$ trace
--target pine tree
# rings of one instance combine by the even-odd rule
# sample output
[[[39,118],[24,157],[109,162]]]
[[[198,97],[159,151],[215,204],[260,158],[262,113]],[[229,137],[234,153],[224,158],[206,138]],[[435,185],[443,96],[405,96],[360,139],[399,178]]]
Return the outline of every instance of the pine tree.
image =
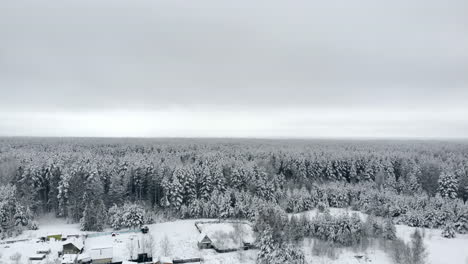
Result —
[[[441,197],[446,198],[457,199],[458,183],[454,175],[446,169],[447,170],[443,170],[438,182],[438,191],[441,196]]]
[[[183,192],[184,190],[182,185],[179,181],[177,174],[174,174],[172,179],[170,192],[169,193],[169,200],[171,204],[174,208],[179,209],[182,204],[183,200]]]
[[[201,184],[200,191],[200,196],[202,199],[209,200],[210,197],[213,190],[213,183],[209,166],[205,165],[203,165],[202,174],[200,178],[201,179],[200,186]]]
[[[257,264],[269,264],[271,263],[272,253],[275,251],[276,247],[275,242],[273,238],[272,231],[270,227],[265,228],[260,235],[260,239],[259,244],[260,249],[257,256]]]
[[[82,199],[84,208],[80,222],[81,226],[81,230],[86,231],[102,231],[103,228],[106,221],[106,211],[104,203],[102,198],[103,192],[103,188],[98,177],[98,173],[94,171],[89,174],[86,180],[85,185],[85,191]]]
[[[195,175],[193,170],[189,168],[185,168],[187,169],[184,169],[184,181],[183,185],[184,191],[184,201],[186,204],[190,204],[193,200],[195,200],[197,196],[196,191],[196,186]]]
[[[69,189],[69,184],[71,176],[69,173],[64,173],[66,174],[62,174],[59,184],[58,189],[58,193],[57,197],[59,202],[59,209],[58,215],[61,216],[66,217],[68,212],[67,207],[68,209]]]
[[[383,238],[386,239],[390,240],[394,240],[397,238],[396,233],[396,229],[391,218],[387,218],[384,223],[383,232]]]
[[[446,222],[446,224],[445,224],[442,232],[442,236],[446,238],[455,238],[456,234],[455,226],[454,224],[450,222]]]

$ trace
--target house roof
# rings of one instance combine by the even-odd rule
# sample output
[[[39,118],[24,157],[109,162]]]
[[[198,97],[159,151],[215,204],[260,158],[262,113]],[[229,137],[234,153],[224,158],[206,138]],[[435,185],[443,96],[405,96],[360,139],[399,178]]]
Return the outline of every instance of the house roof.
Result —
[[[80,239],[69,239],[71,240],[67,240],[63,245],[71,244],[77,248],[77,249],[82,250],[84,246],[84,244],[82,240]]]
[[[198,235],[198,240],[196,240],[200,243],[205,242],[211,242],[211,239],[204,233],[200,233],[199,237]]]

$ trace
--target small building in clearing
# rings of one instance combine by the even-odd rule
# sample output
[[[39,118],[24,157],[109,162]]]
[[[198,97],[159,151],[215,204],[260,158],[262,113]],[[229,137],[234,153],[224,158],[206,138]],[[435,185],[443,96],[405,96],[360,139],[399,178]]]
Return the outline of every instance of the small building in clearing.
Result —
[[[66,240],[68,241],[63,244],[63,251],[62,249],[63,254],[78,254],[82,253],[84,245],[82,240],[80,239],[72,239],[70,240]]]
[[[200,249],[205,249],[212,248],[212,243],[211,239],[206,235],[207,234],[201,233],[198,238],[198,242],[197,244]]]
[[[90,257],[92,261],[93,264],[101,264],[112,263],[113,253],[113,247],[104,247],[100,248],[94,248],[90,250]]]

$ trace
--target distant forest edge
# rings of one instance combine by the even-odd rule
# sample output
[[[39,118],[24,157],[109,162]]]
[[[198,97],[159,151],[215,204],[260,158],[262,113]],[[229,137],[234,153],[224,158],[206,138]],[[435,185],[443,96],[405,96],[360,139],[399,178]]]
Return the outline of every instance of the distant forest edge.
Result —
[[[150,223],[157,213],[179,218],[242,218],[258,222],[265,207],[283,212],[296,213],[317,208],[329,207],[352,208],[372,215],[385,217],[411,226],[444,228],[451,232],[468,233],[468,143],[451,141],[401,141],[257,140],[121,139],[104,139],[0,138],[0,236],[4,238],[15,234],[23,228],[37,228],[33,217],[50,212],[75,222],[80,222],[83,230],[102,230],[106,225],[117,229]],[[126,212],[131,212],[136,218],[122,219]]]

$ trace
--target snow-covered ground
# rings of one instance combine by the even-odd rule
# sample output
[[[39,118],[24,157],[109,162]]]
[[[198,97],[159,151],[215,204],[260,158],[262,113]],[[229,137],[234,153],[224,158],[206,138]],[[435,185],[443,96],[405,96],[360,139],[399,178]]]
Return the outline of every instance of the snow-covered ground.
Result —
[[[452,239],[442,238],[440,229],[420,229],[424,235],[424,241],[428,254],[427,258],[428,264],[468,264],[468,234],[462,235],[457,233],[457,237]],[[350,249],[340,249],[337,259],[332,259],[324,257],[313,256],[311,250],[314,240],[304,241],[304,251],[307,260],[311,263],[323,263],[344,264],[367,263],[364,258],[358,259],[354,256],[359,255],[364,255],[371,263],[386,264],[392,263],[391,257],[382,250],[382,249],[375,245],[370,247],[364,252],[354,251]],[[404,225],[396,225],[397,236],[407,242],[411,241],[411,235],[417,229]],[[362,212],[338,208],[330,208],[330,213],[333,215],[357,213],[362,220],[366,220],[368,216]],[[318,210],[313,210],[293,215],[297,216],[305,214],[310,217],[315,216],[319,214]]]
[[[197,243],[199,233],[194,223],[201,220],[180,220],[149,225],[150,232],[154,239],[156,248],[160,248],[161,242],[166,234],[171,244],[170,250],[172,259],[203,257],[206,264],[236,264],[240,263],[251,264],[255,263],[257,250],[252,250],[219,254],[211,249],[198,250]],[[39,220],[39,230],[31,231],[26,231],[21,235],[9,240],[24,239],[29,239],[28,241],[6,244],[0,241],[0,262],[10,263],[10,256],[18,252],[22,254],[21,263],[27,263],[28,256],[35,254],[38,249],[51,248],[50,259],[54,259],[62,246],[63,242],[37,242],[37,238],[51,234],[83,234],[78,224],[68,224],[62,219],[57,219],[51,215]],[[440,236],[441,230],[434,229],[422,231],[425,235],[424,240],[428,253],[428,264],[468,264],[468,235],[458,235],[453,239],[447,239]],[[335,258],[331,258],[314,256],[312,252],[314,239],[307,239],[303,244],[303,249],[308,263],[337,264],[352,264],[367,263],[392,264],[391,258],[378,246],[372,246],[363,251],[348,249],[338,249]],[[128,259],[129,255],[128,241],[132,238],[134,243],[141,243],[142,233],[129,233],[127,234],[120,234],[114,237],[108,234],[87,239],[85,245],[85,252],[95,247],[104,247],[109,245],[114,247],[114,258]],[[406,241],[410,241],[410,235],[414,232],[415,228],[397,224],[397,235]],[[219,229],[229,231],[231,227],[225,226],[205,226],[207,232]],[[350,213],[354,212],[348,210],[331,208],[330,212],[333,214]],[[318,211],[315,210],[303,213],[311,216],[316,215]],[[161,251],[156,250],[155,254],[162,255]],[[366,215],[358,212],[364,220]],[[135,245],[136,251],[139,245]],[[356,258],[362,254],[362,258]]]
[[[202,257],[207,264],[236,264],[240,263],[251,264],[255,263],[257,250],[251,250],[238,252],[224,253],[220,254],[211,249],[206,249],[200,250],[197,245],[197,241],[199,234],[194,223],[201,220],[180,220],[169,222],[148,225],[150,234],[153,236],[157,250],[166,234],[170,243],[170,257],[174,259],[187,258],[195,258]],[[22,255],[21,263],[28,263],[28,257],[35,254],[37,250],[45,248],[50,248],[52,252],[48,256],[52,260],[58,256],[58,251],[62,249],[63,242],[59,241],[55,242],[36,242],[38,237],[45,236],[51,234],[82,234],[86,233],[79,230],[79,225],[75,224],[67,224],[64,220],[47,217],[39,221],[39,230],[25,232],[19,236],[9,240],[26,239],[30,240],[8,244],[0,244],[0,262],[10,263],[10,256],[19,251]],[[114,237],[108,234],[101,236],[86,239],[84,251],[87,254],[92,248],[114,246],[113,253],[114,260],[125,260],[129,258],[129,241],[133,241],[135,250],[134,255],[138,253],[138,243],[142,243],[142,233],[129,233],[125,234],[119,234]],[[154,254],[161,255],[161,251],[156,250]],[[148,241],[149,236],[146,236],[146,241]]]

